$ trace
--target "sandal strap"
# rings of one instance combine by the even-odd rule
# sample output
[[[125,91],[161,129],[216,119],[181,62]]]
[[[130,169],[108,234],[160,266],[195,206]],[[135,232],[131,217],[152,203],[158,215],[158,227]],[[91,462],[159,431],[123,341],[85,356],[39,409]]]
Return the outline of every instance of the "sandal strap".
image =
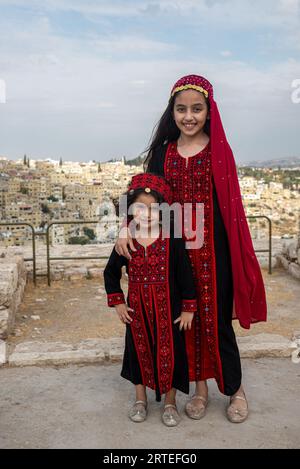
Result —
[[[142,404],[146,407],[147,406],[147,402],[140,400],[138,400],[134,403],[137,404]]]
[[[173,408],[177,409],[176,405],[172,404],[168,404],[164,406],[164,409],[169,408]]]
[[[247,402],[246,398],[239,395],[235,396],[231,396],[230,400],[233,401],[235,399],[239,399],[244,401]]]
[[[207,401],[209,400],[200,395],[195,395],[191,397],[191,400],[198,399],[202,400],[206,405]]]

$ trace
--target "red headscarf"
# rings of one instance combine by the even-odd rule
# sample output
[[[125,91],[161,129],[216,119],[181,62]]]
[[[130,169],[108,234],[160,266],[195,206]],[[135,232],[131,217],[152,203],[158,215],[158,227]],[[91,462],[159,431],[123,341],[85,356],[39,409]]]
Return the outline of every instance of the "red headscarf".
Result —
[[[178,80],[172,88],[171,96],[177,92],[187,89],[194,89],[202,93],[208,98],[210,105],[210,139],[212,163],[212,172],[220,209],[228,237],[230,249],[234,291],[234,303],[233,318],[238,318],[241,326],[248,329],[251,323],[266,321],[267,309],[265,291],[260,267],[256,257],[242,201],[234,157],[224,131],[217,105],[213,97],[213,88],[210,82],[203,77],[196,75],[188,75]]]

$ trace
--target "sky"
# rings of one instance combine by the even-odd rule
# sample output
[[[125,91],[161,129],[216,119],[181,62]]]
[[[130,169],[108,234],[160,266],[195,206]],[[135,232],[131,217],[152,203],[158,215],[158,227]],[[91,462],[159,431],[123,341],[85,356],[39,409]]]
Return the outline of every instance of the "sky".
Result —
[[[166,107],[172,86],[181,76],[192,73],[204,76],[213,84],[214,92],[228,140],[238,163],[300,155],[300,103],[292,101],[293,81],[300,78],[300,0],[57,0],[0,0],[0,155],[15,160],[26,154],[31,159],[61,158],[65,161],[106,161],[111,158],[134,158],[145,150],[154,127]]]

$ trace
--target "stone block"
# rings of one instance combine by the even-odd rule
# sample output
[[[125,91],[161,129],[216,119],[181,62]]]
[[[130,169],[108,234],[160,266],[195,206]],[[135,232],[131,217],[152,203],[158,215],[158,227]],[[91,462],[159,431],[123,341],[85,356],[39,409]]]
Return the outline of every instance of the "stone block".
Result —
[[[6,342],[1,340],[0,341],[0,366],[6,363],[7,361],[7,349]]]
[[[259,334],[240,337],[237,337],[237,341],[239,348],[241,357],[244,358],[275,357],[290,357],[294,347],[290,340],[278,334],[261,333]]]

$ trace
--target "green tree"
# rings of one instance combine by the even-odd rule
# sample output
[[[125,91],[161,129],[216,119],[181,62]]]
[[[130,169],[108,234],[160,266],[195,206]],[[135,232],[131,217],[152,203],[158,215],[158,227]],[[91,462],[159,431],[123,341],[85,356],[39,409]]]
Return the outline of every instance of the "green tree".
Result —
[[[83,230],[85,235],[91,240],[95,239],[95,234],[94,230],[87,227],[84,227]]]
[[[52,195],[51,195],[46,199],[53,202],[58,202],[59,199]]]
[[[70,237],[68,244],[72,244],[83,245],[87,244],[89,241],[89,239],[85,237],[81,236],[78,236],[74,237]]]
[[[49,213],[51,212],[47,204],[41,203],[41,209],[43,213]]]

